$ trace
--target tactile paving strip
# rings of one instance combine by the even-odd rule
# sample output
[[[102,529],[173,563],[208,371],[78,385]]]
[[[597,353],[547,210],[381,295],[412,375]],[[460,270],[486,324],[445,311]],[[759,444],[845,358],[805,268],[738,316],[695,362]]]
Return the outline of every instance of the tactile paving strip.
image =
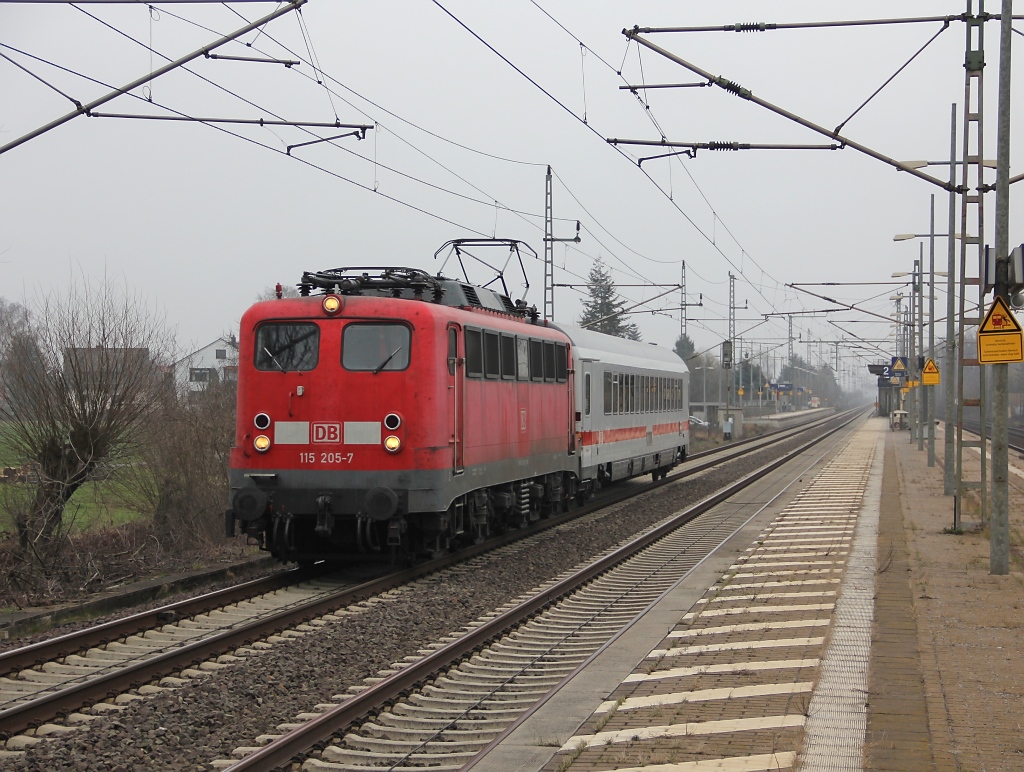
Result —
[[[880,432],[870,424],[856,433],[848,444],[764,530],[755,542],[584,724],[585,732],[570,738],[544,769],[557,770],[672,772],[755,772],[795,768],[805,754],[828,755],[824,745],[843,732],[843,756],[855,753],[859,762],[864,733],[864,688],[871,622],[874,551],[880,471],[873,468]],[[811,766],[803,769],[849,769],[853,766]],[[808,747],[800,754],[806,734]]]

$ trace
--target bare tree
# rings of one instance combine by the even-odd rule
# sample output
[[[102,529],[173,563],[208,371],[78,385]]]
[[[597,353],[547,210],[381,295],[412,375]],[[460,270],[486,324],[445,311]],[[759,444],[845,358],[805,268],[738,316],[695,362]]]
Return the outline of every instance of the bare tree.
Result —
[[[164,393],[157,408],[148,419],[153,429],[147,433],[149,440],[141,445],[137,463],[122,470],[124,503],[137,510],[152,513],[154,529],[165,548],[180,549],[223,541],[223,515],[228,499],[228,458],[235,432],[236,381],[213,377],[200,391],[190,391],[182,384]]]
[[[66,292],[48,291],[25,303],[22,313],[0,315],[0,439],[29,469],[30,492],[12,512],[23,554],[46,569],[59,553],[65,509],[74,494],[85,484],[106,474],[115,465],[130,461],[157,401],[156,397],[168,380],[159,364],[170,348],[171,335],[146,301],[109,283],[80,279]]]

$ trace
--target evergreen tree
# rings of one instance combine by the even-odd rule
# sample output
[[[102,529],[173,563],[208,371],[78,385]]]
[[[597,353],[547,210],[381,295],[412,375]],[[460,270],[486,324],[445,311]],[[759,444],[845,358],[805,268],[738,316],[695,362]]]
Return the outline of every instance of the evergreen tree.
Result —
[[[677,339],[674,350],[679,357],[685,361],[692,357],[695,351],[695,345],[688,335],[684,334]]]
[[[584,309],[579,321],[580,325],[589,329],[607,334],[638,341],[642,338],[636,324],[624,321],[622,313],[626,303],[617,296],[610,272],[598,257],[588,275],[588,287],[589,299],[584,302]]]

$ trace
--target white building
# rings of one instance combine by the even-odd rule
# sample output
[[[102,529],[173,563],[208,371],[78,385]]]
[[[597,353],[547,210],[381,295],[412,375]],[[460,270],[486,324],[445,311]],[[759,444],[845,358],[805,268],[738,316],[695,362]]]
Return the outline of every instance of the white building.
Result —
[[[233,334],[228,338],[221,337],[174,363],[175,381],[190,392],[202,391],[209,382],[230,381],[237,381],[238,359],[238,342]]]

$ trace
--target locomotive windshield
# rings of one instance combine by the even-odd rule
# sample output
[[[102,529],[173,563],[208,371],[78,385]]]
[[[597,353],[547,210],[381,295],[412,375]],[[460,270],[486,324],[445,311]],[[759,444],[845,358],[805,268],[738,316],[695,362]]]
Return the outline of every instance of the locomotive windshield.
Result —
[[[405,370],[409,365],[410,340],[411,336],[409,328],[402,324],[389,323],[387,324],[350,324],[344,328],[342,346],[342,364],[345,369],[352,371],[368,371],[372,372]]]
[[[282,372],[293,371],[308,371],[314,369],[318,363],[319,341],[319,328],[316,324],[302,323],[268,323],[259,326],[256,333],[255,360],[255,367],[259,370],[269,371],[278,370]]]

